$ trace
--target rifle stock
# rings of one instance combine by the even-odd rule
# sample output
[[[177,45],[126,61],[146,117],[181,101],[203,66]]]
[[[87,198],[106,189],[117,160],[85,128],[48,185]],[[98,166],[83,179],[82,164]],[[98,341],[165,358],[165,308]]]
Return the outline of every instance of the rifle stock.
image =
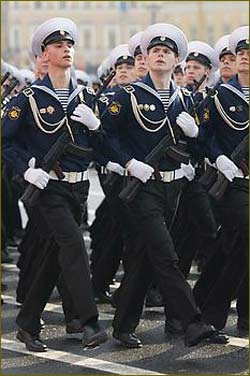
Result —
[[[217,181],[213,184],[208,193],[214,198],[218,201],[222,198],[228,186],[229,182],[224,175],[220,172],[218,172],[218,176]],[[240,164],[242,160],[246,159],[247,154],[249,149],[249,144],[248,140],[249,138],[248,134],[247,134],[240,143],[235,149],[231,155],[230,158],[236,165],[240,167]]]

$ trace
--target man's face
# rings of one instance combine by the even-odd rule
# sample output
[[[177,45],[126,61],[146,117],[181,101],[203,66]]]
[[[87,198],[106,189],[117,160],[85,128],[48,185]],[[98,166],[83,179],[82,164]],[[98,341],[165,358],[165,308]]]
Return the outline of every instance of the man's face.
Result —
[[[207,76],[208,77],[210,73],[210,69],[202,64],[194,60],[191,60],[186,63],[185,71],[186,75],[186,84],[192,85],[194,82],[194,80],[199,81],[205,73]]]
[[[236,68],[238,73],[248,73],[249,71],[249,50],[247,49],[242,49],[238,51],[236,55]]]
[[[236,74],[236,58],[234,55],[230,54],[226,54],[222,56],[219,63],[219,68],[221,77],[227,80],[231,78],[232,76]]]
[[[184,74],[180,72],[178,73],[174,73],[174,80],[177,86],[182,87],[184,87],[186,84],[186,79],[185,74]]]
[[[44,53],[43,55],[39,57],[38,55],[36,58],[36,70],[38,74],[38,75],[45,76],[47,74],[48,70],[48,63],[44,56]]]
[[[116,84],[121,85],[126,85],[135,81],[136,80],[135,67],[132,65],[125,63],[121,63],[123,64],[119,64],[116,68],[116,73],[115,78]]]
[[[71,67],[73,63],[74,54],[74,50],[73,43],[70,41],[67,40],[63,41],[59,41],[48,45],[45,49],[44,55],[45,59],[47,59],[49,66],[50,64],[57,67],[66,68]]]
[[[135,68],[136,76],[140,78],[143,78],[148,72],[148,65],[146,59],[146,57],[142,54],[137,54],[135,58]]]
[[[166,46],[160,45],[153,47],[148,51],[147,58],[147,60],[149,68],[152,72],[157,72],[161,73],[166,72],[172,72],[175,66],[178,62],[178,58],[172,50]]]

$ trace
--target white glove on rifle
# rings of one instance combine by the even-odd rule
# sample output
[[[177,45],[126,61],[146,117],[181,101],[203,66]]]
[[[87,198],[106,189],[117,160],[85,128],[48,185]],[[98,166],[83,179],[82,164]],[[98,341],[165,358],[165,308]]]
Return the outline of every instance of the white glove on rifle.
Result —
[[[195,122],[194,118],[189,114],[188,113],[183,111],[181,114],[179,114],[176,120],[176,122],[182,130],[186,136],[190,137],[191,138],[196,138],[198,135],[199,131],[198,127]]]
[[[24,175],[24,179],[35,186],[40,189],[44,189],[47,185],[49,181],[51,178],[49,174],[40,168],[35,168],[36,159],[34,157],[30,159],[29,164],[28,162],[29,168],[25,171]]]
[[[77,122],[79,122],[86,126],[88,129],[93,131],[98,129],[100,125],[100,121],[95,115],[91,108],[90,108],[86,105],[82,103],[75,108],[75,109],[72,116],[71,114],[71,119]]]
[[[150,166],[149,165],[135,159],[133,159],[129,161],[126,167],[130,175],[135,177],[145,183],[149,180],[151,176],[154,171],[154,169]]]
[[[221,155],[217,157],[216,162],[216,166],[219,171],[231,182],[232,182],[238,171],[238,167],[234,164],[234,162],[224,155]]]
[[[124,176],[125,172],[125,168],[123,168],[120,164],[113,162],[109,161],[106,166],[106,169],[109,171],[114,172],[122,176]]]
[[[189,161],[189,164],[187,164],[181,163],[181,168],[184,173],[184,176],[189,180],[187,181],[192,181],[194,179],[195,175],[195,170],[191,163]]]

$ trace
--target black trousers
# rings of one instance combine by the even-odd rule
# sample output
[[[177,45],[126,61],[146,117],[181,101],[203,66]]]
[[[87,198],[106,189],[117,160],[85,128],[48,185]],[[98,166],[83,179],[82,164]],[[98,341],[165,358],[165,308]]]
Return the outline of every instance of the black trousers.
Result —
[[[223,265],[218,278],[212,288],[209,292],[201,308],[203,317],[205,321],[213,324],[216,328],[221,329],[225,326],[228,315],[231,300],[239,295],[238,312],[242,311],[241,316],[247,311],[246,307],[249,303],[245,301],[247,295],[244,291],[244,286],[248,286],[249,258],[249,213],[248,209],[249,205],[248,186],[248,180],[244,179],[236,179],[229,186],[218,206],[221,217],[222,244],[224,257]]]
[[[139,322],[140,317],[146,292],[152,279],[152,271],[164,300],[176,317],[180,319],[184,327],[194,320],[199,318],[199,311],[196,306],[194,297],[191,289],[178,267],[178,258],[169,232],[178,203],[183,182],[181,179],[170,183],[166,183],[154,181],[147,182],[142,188],[130,206],[130,208],[138,233],[134,232],[136,245],[134,254],[131,247],[130,261],[130,265],[126,272],[121,284],[118,304],[113,323],[114,330],[122,332],[127,332],[134,331]],[[142,242],[142,246],[138,248],[138,238],[136,236],[140,238]]]
[[[106,196],[98,209],[96,213],[96,218],[90,229],[90,235],[92,240],[91,245],[92,250],[91,259],[92,285],[95,291],[100,292],[109,288],[109,285],[114,277],[119,267],[122,258],[124,245],[123,226],[123,206],[120,199],[117,197],[122,188],[122,177],[117,176],[118,181],[113,185],[112,192],[108,192],[103,185],[103,182],[108,176],[99,174],[100,183]]]
[[[51,294],[61,272],[77,314],[80,320],[83,325],[89,321],[96,320],[98,316],[98,312],[94,300],[90,278],[90,274],[88,258],[83,238],[79,229],[79,225],[81,217],[81,209],[80,204],[88,191],[89,185],[89,181],[73,184],[66,183],[64,182],[50,181],[45,190],[41,192],[39,203],[35,208],[37,215],[41,215],[46,223],[58,247],[48,247],[45,252],[43,261],[31,286],[16,320],[17,324],[22,328],[32,334],[37,334],[40,330],[40,316]]]

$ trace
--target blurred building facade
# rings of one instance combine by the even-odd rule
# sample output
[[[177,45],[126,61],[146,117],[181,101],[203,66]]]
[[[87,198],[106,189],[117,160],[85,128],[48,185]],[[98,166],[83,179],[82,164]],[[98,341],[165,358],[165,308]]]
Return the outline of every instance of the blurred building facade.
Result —
[[[213,45],[219,37],[232,31],[239,26],[249,24],[249,1],[244,1],[1,1],[1,28],[2,58],[8,62],[20,68],[30,66],[30,60],[28,50],[31,35],[38,25],[52,17],[69,17],[77,24],[79,32],[79,40],[76,47],[75,64],[78,68],[93,72],[114,46],[121,43],[126,43],[131,35],[145,28],[152,23],[161,22],[172,23],[182,29],[186,34],[189,40],[201,40]]]

